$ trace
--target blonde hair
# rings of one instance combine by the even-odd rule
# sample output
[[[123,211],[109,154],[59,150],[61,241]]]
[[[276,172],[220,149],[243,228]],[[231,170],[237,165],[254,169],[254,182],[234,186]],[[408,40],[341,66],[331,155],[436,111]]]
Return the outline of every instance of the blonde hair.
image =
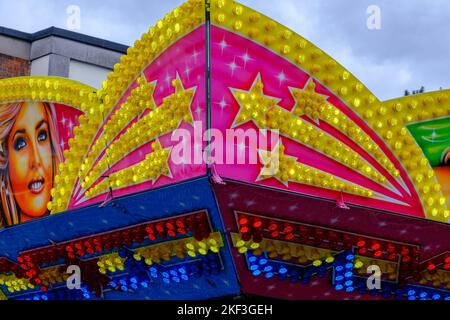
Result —
[[[21,222],[21,216],[12,191],[8,168],[8,154],[7,141],[22,106],[23,102],[6,105],[0,105],[0,191],[0,198],[2,205],[0,206],[1,216],[0,226],[10,225],[14,225]],[[56,123],[55,105],[47,103],[42,103],[48,119],[50,141],[52,151],[53,177],[58,174],[59,169],[59,165],[63,160],[63,156],[59,144],[59,140]]]

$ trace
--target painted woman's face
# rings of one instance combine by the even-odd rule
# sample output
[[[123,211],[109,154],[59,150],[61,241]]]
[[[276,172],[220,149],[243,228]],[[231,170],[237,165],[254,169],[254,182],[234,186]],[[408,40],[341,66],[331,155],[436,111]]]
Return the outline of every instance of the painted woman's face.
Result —
[[[47,212],[47,204],[50,200],[53,183],[53,167],[52,152],[49,128],[49,120],[43,104],[39,103],[24,103],[17,117],[14,125],[8,138],[8,163],[10,179],[15,199],[21,213],[21,222],[44,216]]]

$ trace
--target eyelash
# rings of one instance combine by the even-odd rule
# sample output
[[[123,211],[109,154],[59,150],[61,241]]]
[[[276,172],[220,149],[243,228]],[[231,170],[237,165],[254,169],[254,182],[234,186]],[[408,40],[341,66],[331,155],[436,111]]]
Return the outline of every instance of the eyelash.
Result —
[[[27,144],[25,140],[25,139],[21,138],[16,139],[16,140],[14,143],[14,149],[17,151],[19,151],[23,149]],[[43,131],[40,131],[37,137],[38,142],[42,142],[46,141],[48,136],[46,131],[45,130],[41,130]]]
[[[39,132],[38,137],[38,141],[41,142],[46,141],[47,139],[47,132],[44,130],[43,130]],[[41,137],[42,135],[46,135],[42,138]]]
[[[14,149],[17,151],[19,151],[24,148],[27,144],[23,138],[18,138],[14,143]]]

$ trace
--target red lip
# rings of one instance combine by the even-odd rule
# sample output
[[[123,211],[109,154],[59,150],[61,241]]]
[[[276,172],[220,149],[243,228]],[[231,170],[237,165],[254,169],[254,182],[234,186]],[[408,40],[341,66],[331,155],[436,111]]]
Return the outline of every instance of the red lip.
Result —
[[[36,178],[31,181],[28,185],[28,187],[31,193],[36,194],[38,194],[42,192],[44,188],[45,181],[44,178],[40,177],[41,178]]]

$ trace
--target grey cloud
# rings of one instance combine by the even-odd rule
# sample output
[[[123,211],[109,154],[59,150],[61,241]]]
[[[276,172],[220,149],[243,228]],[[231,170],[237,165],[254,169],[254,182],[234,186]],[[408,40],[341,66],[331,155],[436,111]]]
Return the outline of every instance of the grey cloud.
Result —
[[[404,89],[415,89],[423,85],[430,91],[446,88],[450,88],[450,13],[450,2],[445,0],[424,1],[418,0],[295,0],[286,0],[275,3],[271,1],[243,0],[244,3],[267,14],[276,20],[286,24],[335,58],[351,71],[381,99],[388,99],[402,95]],[[381,8],[382,30],[370,30],[366,27],[367,15],[366,10],[369,5],[377,5]],[[292,11],[297,12],[297,16]]]

